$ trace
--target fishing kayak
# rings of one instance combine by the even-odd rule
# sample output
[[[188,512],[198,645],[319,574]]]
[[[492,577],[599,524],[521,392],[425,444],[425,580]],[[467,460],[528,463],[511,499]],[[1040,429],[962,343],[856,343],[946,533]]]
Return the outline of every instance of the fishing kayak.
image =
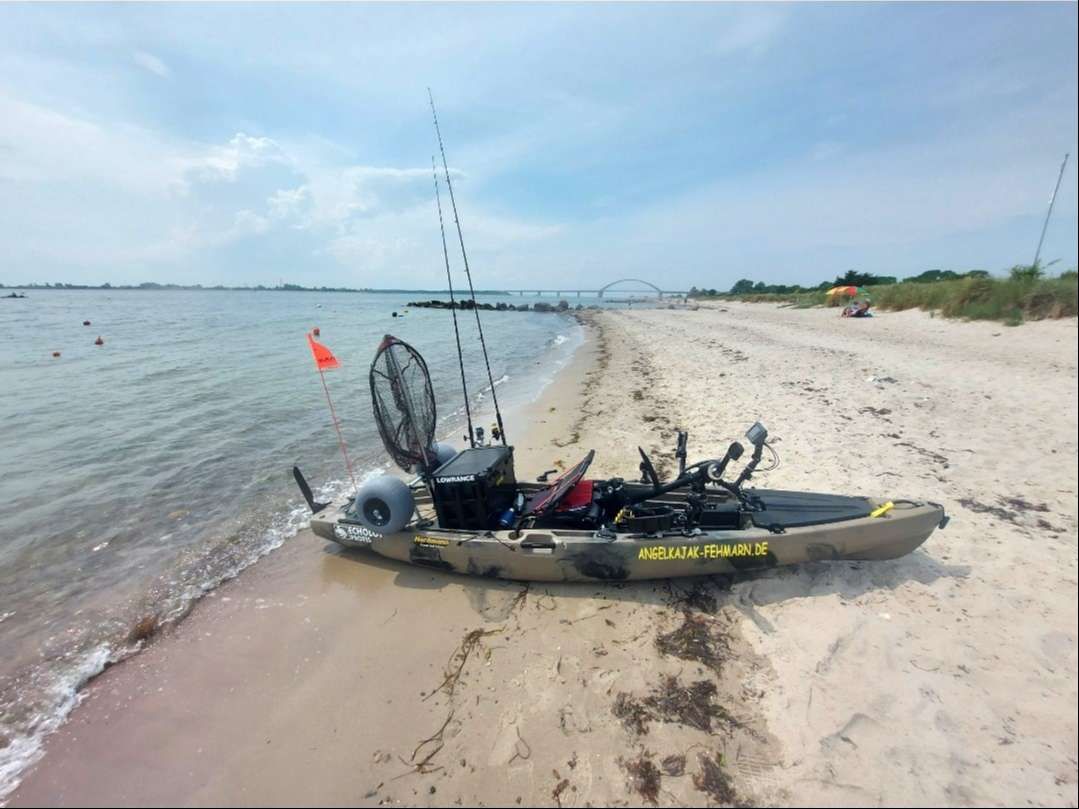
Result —
[[[496,444],[486,442],[482,429],[469,430],[469,446],[460,450],[434,440],[436,404],[425,361],[414,348],[388,334],[379,345],[369,376],[375,420],[387,452],[402,470],[417,475],[411,482],[387,473],[368,478],[351,496],[328,503],[317,502],[298,466],[292,474],[311,510],[314,534],[350,548],[363,548],[388,559],[446,572],[523,581],[619,581],[724,574],[821,561],[894,559],[912,552],[948,521],[942,506],[929,502],[753,488],[747,481],[779,466],[779,456],[763,423],[756,422],[744,433],[752,454],[737,440],[722,455],[687,464],[688,434],[679,431],[674,457],[678,473],[663,481],[647,452],[639,446],[641,478],[634,482],[621,477],[586,479],[594,451],[549,483],[550,469],[532,481],[517,481],[513,446],[506,444],[500,419]],[[321,347],[309,336],[317,364]]]
[[[895,559],[913,551],[949,519],[937,503],[751,488],[748,481],[779,467],[780,458],[765,426],[757,421],[744,434],[751,450],[735,440],[722,455],[687,464],[687,433],[679,430],[676,451],[677,475],[663,481],[645,450],[639,446],[641,479],[585,479],[594,451],[549,484],[546,471],[530,482],[518,481],[512,447],[508,442],[474,291],[433,97],[428,95],[471,294],[456,305],[444,229],[442,239],[464,409],[465,449],[435,440],[438,407],[427,363],[413,346],[387,333],[377,347],[368,375],[374,421],[387,454],[403,472],[417,476],[409,483],[395,475],[377,475],[357,485],[324,377],[321,382],[355,493],[331,504],[318,502],[297,466],[293,475],[312,513],[311,525],[316,535],[350,548],[363,548],[389,559],[438,570],[488,577],[532,581],[619,581],[719,574],[820,561]],[[495,420],[489,436],[474,422],[457,317],[459,307],[473,310]],[[310,333],[307,337],[319,375],[340,366],[335,356]],[[435,169],[436,202],[442,224],[438,177]]]
[[[488,530],[445,529],[439,526],[430,494],[422,490],[415,491],[416,517],[405,528],[388,534],[375,533],[356,517],[354,498],[327,503],[310,519],[314,534],[349,548],[360,548],[386,558],[418,566],[462,574],[523,581],[619,581],[724,574],[821,561],[894,559],[911,553],[948,520],[941,506],[933,503],[901,500],[888,501],[825,494],[749,489],[745,496],[761,508],[747,514],[736,497],[717,497],[707,504],[698,526],[687,530],[640,532],[615,530],[546,527]],[[688,505],[680,492],[647,501],[652,508],[678,509]],[[536,495],[548,487],[523,482],[517,487]]]

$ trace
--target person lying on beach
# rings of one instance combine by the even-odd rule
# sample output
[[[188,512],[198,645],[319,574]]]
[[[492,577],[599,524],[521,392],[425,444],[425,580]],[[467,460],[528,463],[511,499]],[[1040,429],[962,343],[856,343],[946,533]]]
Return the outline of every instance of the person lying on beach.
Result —
[[[867,317],[871,316],[869,313],[870,303],[867,301],[853,302],[843,309],[841,313],[841,317]]]

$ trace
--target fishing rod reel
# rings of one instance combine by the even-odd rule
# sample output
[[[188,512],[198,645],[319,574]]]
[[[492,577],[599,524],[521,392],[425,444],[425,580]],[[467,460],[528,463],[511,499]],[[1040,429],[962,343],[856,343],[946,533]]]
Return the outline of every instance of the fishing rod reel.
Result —
[[[488,438],[488,434],[482,426],[476,426],[473,431],[471,440],[469,436],[465,436],[465,440],[470,442],[471,447],[480,447],[493,446],[498,442],[502,440],[502,432],[497,423],[491,425]]]

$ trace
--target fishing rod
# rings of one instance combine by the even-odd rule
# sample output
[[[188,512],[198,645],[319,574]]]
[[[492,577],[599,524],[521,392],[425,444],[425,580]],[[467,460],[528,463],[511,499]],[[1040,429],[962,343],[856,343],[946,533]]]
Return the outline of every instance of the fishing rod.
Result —
[[[448,258],[448,251],[445,234],[444,223],[440,200],[440,196],[435,157],[432,155],[432,170],[435,188],[443,250],[450,298],[460,371],[468,429],[468,437],[471,447],[475,448],[475,440],[462,353],[451,273]]]
[[[491,370],[478,309],[461,227],[444,147],[431,90],[428,87],[429,99],[443,163],[445,176],[455,220],[472,302],[492,396],[499,433],[503,446],[508,444],[498,403],[497,394]]]

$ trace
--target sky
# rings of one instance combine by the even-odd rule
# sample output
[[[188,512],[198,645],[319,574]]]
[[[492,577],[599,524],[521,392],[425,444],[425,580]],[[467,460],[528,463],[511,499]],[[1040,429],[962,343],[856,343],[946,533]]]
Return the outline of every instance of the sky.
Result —
[[[434,93],[476,288],[595,288],[620,278],[643,278],[666,289],[727,288],[737,279],[814,285],[851,269],[902,277],[935,268],[1000,272],[1032,258],[1063,154],[1071,152],[1042,254],[1054,271],[1077,266],[1077,4],[908,4],[151,4],[17,5],[0,3],[0,282],[278,284],[443,289],[446,280],[430,160],[438,151],[426,89]],[[443,184],[451,265],[460,284],[460,254]]]

